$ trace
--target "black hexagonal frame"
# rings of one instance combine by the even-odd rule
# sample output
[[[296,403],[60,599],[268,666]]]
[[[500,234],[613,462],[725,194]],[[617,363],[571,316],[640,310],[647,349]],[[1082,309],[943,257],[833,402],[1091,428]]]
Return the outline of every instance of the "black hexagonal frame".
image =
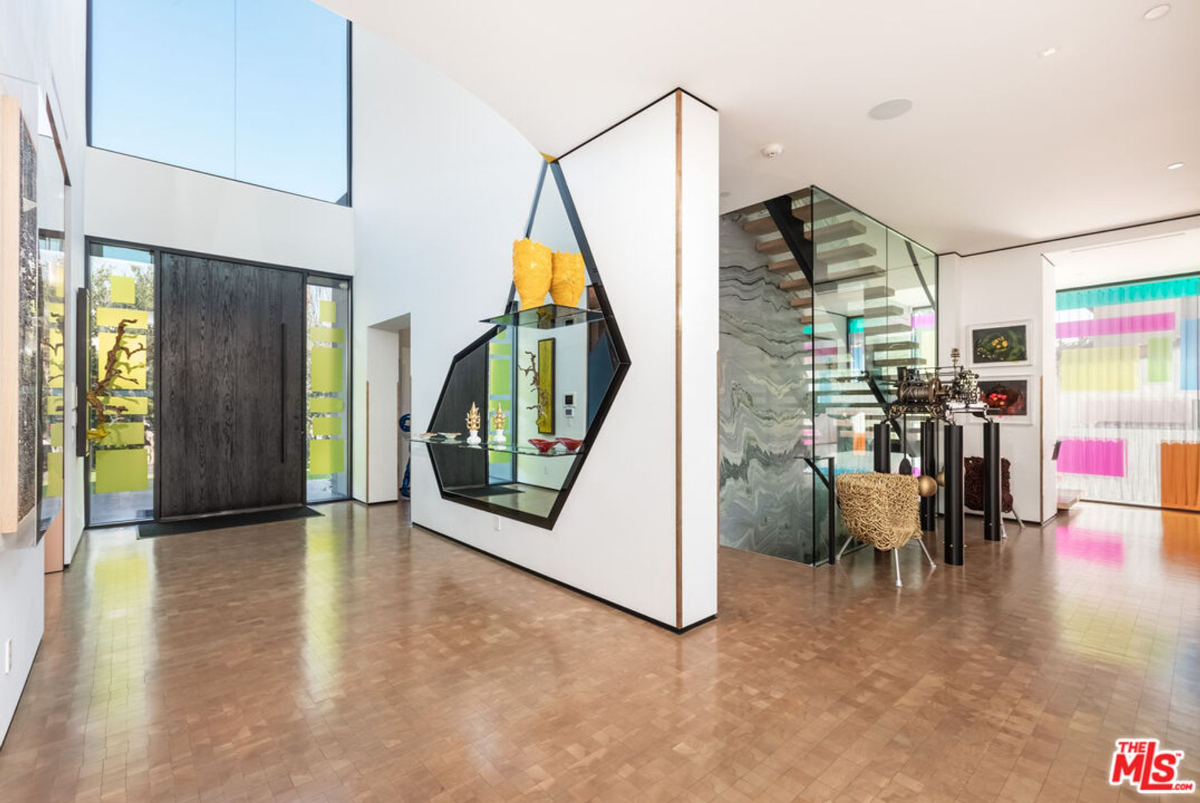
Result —
[[[587,428],[579,452],[548,457],[525,451],[511,453],[511,481],[500,483],[492,482],[493,455],[510,453],[489,450],[484,426],[485,446],[467,447],[462,442],[426,443],[441,498],[547,529],[552,529],[594,444],[631,362],[562,170],[557,161],[548,161],[541,169],[524,237],[532,236],[548,173],[552,178],[575,243],[584,260],[588,282],[586,311],[548,305],[520,314],[515,285],[510,288],[505,315],[487,321],[495,325],[454,356],[429,424],[428,432],[454,431],[461,423],[466,404],[482,395],[486,416],[491,382],[488,363],[492,342],[503,336],[507,327],[518,329],[512,340],[519,341],[519,331],[555,329],[567,326],[586,326]],[[551,489],[519,481],[518,460],[572,460],[558,489]],[[515,431],[517,390],[513,384],[510,403],[514,443],[520,435]],[[510,353],[511,370],[515,379],[519,357]],[[597,405],[590,404],[596,391],[603,393]],[[537,504],[521,505],[527,493]],[[552,503],[547,492],[554,492]]]

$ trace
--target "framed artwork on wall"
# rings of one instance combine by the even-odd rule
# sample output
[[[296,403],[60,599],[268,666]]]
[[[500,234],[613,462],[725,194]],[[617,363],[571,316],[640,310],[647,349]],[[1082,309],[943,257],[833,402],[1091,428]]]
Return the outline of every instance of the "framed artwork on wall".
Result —
[[[538,340],[538,413],[537,424],[539,434],[553,434],[555,430],[555,352],[556,340],[552,338]]]
[[[37,523],[41,437],[39,433],[41,345],[41,278],[38,258],[36,149],[30,127],[17,97],[0,96],[0,532],[39,537]]]
[[[1030,351],[1034,342],[1032,321],[1024,321],[993,323],[981,325],[968,325],[966,333],[967,352],[966,365],[973,368],[1027,366],[1032,364]]]
[[[982,399],[988,404],[992,415],[1003,420],[1007,423],[1018,423],[1027,424],[1032,422],[1029,384],[1030,380],[1028,376],[1020,377],[980,378],[979,385]]]

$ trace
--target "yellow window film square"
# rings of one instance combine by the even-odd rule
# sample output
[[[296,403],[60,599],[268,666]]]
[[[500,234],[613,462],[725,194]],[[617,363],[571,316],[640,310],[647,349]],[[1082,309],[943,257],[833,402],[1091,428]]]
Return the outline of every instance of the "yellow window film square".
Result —
[[[108,404],[112,406],[124,408],[123,410],[112,410],[111,412],[119,414],[123,416],[148,415],[149,409],[149,397],[140,397],[130,396],[114,395],[109,397]]]
[[[338,436],[342,435],[342,418],[334,416],[321,416],[312,419],[312,436]]]
[[[127,335],[122,340],[123,347],[131,353],[120,352],[117,359],[128,364],[120,369],[122,373],[112,385],[113,390],[130,389],[146,389],[146,379],[147,353],[145,349],[146,337],[142,335]],[[116,341],[116,333],[98,333],[98,370],[103,371],[109,354]]]
[[[105,308],[97,308],[95,312],[95,321],[97,326],[116,328],[122,320],[127,321],[125,329],[148,329],[148,312],[144,310],[136,310]]]
[[[336,302],[323,300],[319,302],[319,322],[331,324],[336,323]]]
[[[309,411],[312,413],[336,413],[344,411],[344,400],[339,397],[325,397],[309,396]]]
[[[46,497],[61,497],[63,493],[63,452],[52,452],[47,455]]]
[[[310,340],[314,342],[335,343],[344,343],[344,330],[340,328],[314,326],[309,328],[309,334]]]
[[[145,426],[143,422],[119,422],[108,424],[109,433],[102,443],[107,446],[140,446],[145,444]]]
[[[318,392],[340,393],[343,389],[343,372],[344,352],[341,348],[325,347],[313,347],[311,351],[311,391]]]
[[[95,451],[95,493],[105,493],[143,491],[149,489],[147,452],[144,447],[133,449],[103,449]]]
[[[335,474],[344,471],[344,439],[338,438],[315,440],[309,440],[309,475]]]
[[[116,276],[110,277],[110,299],[112,303],[119,304],[134,304],[136,297],[135,281],[132,277]]]

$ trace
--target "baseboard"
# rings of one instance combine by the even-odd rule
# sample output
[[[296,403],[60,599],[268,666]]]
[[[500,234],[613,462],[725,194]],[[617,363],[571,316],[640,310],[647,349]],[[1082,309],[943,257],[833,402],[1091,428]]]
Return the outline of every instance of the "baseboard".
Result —
[[[681,635],[716,619],[717,613],[680,628],[663,622],[631,609],[509,560],[436,530],[413,521],[412,527],[447,540],[538,578],[647,622],[677,635]]]

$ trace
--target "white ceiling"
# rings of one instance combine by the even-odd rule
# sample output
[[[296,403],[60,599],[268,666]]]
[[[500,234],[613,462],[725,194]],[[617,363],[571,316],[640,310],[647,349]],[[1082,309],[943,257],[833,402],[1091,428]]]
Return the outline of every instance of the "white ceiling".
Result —
[[[1045,253],[1053,267],[1056,289],[1062,289],[1089,286],[1190,273],[1200,272],[1200,227],[1147,237],[1138,237],[1106,244]]]
[[[678,85],[721,110],[722,212],[814,182],[938,251],[973,252],[1200,211],[1200,0],[1173,0],[1173,11],[1154,23],[1141,18],[1158,0],[929,0],[836,2],[684,0],[568,4],[548,1],[435,3],[404,0],[319,0],[323,5],[389,38],[453,78],[504,116],[540,150],[559,155]],[[897,97],[912,98],[914,109],[898,119],[877,122],[866,115],[873,105]],[[771,141],[783,144],[785,154],[768,162],[758,152]],[[1060,52],[1046,59],[1038,54],[1051,45]],[[1185,168],[1169,171],[1164,166],[1180,160]]]

